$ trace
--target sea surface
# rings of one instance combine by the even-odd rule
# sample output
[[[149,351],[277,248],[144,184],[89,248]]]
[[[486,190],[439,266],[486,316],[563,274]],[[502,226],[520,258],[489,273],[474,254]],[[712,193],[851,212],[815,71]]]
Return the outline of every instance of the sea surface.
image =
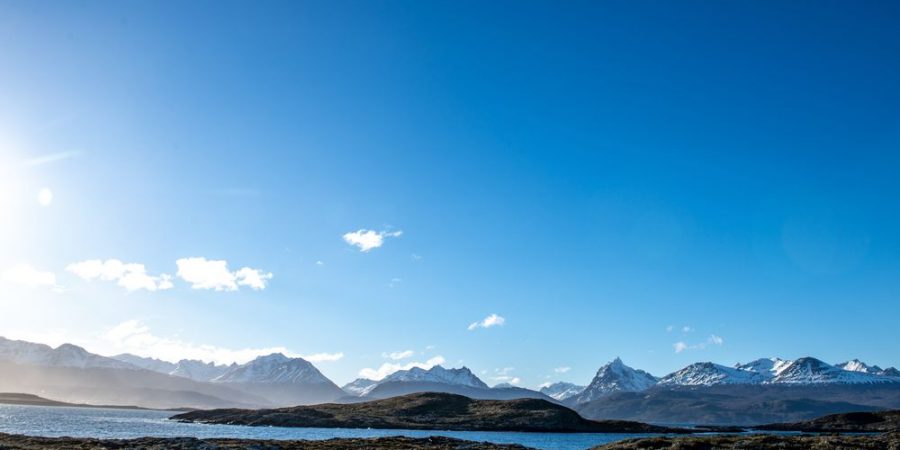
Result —
[[[554,450],[582,450],[601,444],[642,435],[626,434],[485,432],[358,429],[332,428],[251,427],[247,426],[182,423],[168,420],[175,412],[164,411],[97,408],[0,405],[0,432],[14,434],[55,437],[63,436],[105,438],[132,438],[145,436],[166,437],[185,436],[203,438],[220,437],[254,439],[292,439],[315,440],[335,438],[361,438],[391,436],[425,437],[439,435],[475,441],[487,441],[497,443],[513,443],[539,449]]]

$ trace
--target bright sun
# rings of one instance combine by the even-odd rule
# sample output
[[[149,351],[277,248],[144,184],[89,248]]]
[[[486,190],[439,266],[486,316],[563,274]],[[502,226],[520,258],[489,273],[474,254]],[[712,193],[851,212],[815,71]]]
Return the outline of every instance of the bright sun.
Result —
[[[50,189],[45,187],[40,190],[37,197],[38,202],[41,206],[45,206],[45,207],[50,205],[53,199],[53,194]]]

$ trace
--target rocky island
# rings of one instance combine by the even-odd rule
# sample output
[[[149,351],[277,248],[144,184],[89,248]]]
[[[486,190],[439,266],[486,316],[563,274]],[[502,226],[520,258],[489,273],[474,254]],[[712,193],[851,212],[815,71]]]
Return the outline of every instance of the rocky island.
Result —
[[[297,427],[402,429],[431,430],[482,431],[632,433],[676,433],[688,431],[636,422],[610,420],[594,421],[585,419],[569,408],[540,399],[494,400],[475,400],[464,396],[444,393],[418,393],[392,398],[352,404],[325,404],[261,410],[231,409],[199,410],[175,415],[171,419],[180,421],[219,424]]]

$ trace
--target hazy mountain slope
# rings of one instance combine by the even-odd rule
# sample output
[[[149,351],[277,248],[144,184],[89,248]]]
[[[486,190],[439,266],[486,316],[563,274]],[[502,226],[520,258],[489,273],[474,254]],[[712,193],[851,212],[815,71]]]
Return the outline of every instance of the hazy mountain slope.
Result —
[[[259,357],[247,363],[230,367],[221,375],[212,380],[212,384],[227,386],[268,399],[274,405],[285,406],[315,404],[336,401],[347,394],[325,376],[309,362],[301,358],[290,358],[277,353]]]
[[[227,407],[259,407],[272,405],[266,400],[225,386],[199,382],[140,369],[55,367],[51,366],[21,365],[0,361],[0,391],[29,393],[67,402],[118,405],[134,405],[160,409],[181,407],[204,408]]]
[[[143,357],[127,353],[112,356],[113,359],[131,364],[132,365],[139,368],[156,372],[168,374],[174,370],[176,366],[176,364],[158,359]]]

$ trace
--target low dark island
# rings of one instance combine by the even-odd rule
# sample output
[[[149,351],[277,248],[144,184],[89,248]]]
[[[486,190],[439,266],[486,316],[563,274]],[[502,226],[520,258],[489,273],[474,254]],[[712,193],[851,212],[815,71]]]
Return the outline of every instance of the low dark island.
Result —
[[[308,427],[480,431],[559,432],[629,433],[681,433],[689,431],[628,421],[595,421],[584,419],[576,412],[563,406],[539,399],[495,400],[476,400],[460,395],[441,393],[418,393],[388,399],[352,404],[325,404],[274,409],[248,410],[236,409],[199,410],[176,415],[171,419],[189,422],[259,426]]]
[[[865,433],[886,432],[900,432],[900,410],[892,411],[868,412],[858,412],[828,415],[813,420],[800,422],[772,424],[754,427],[756,430],[775,431],[822,432],[830,433],[843,432]]]

